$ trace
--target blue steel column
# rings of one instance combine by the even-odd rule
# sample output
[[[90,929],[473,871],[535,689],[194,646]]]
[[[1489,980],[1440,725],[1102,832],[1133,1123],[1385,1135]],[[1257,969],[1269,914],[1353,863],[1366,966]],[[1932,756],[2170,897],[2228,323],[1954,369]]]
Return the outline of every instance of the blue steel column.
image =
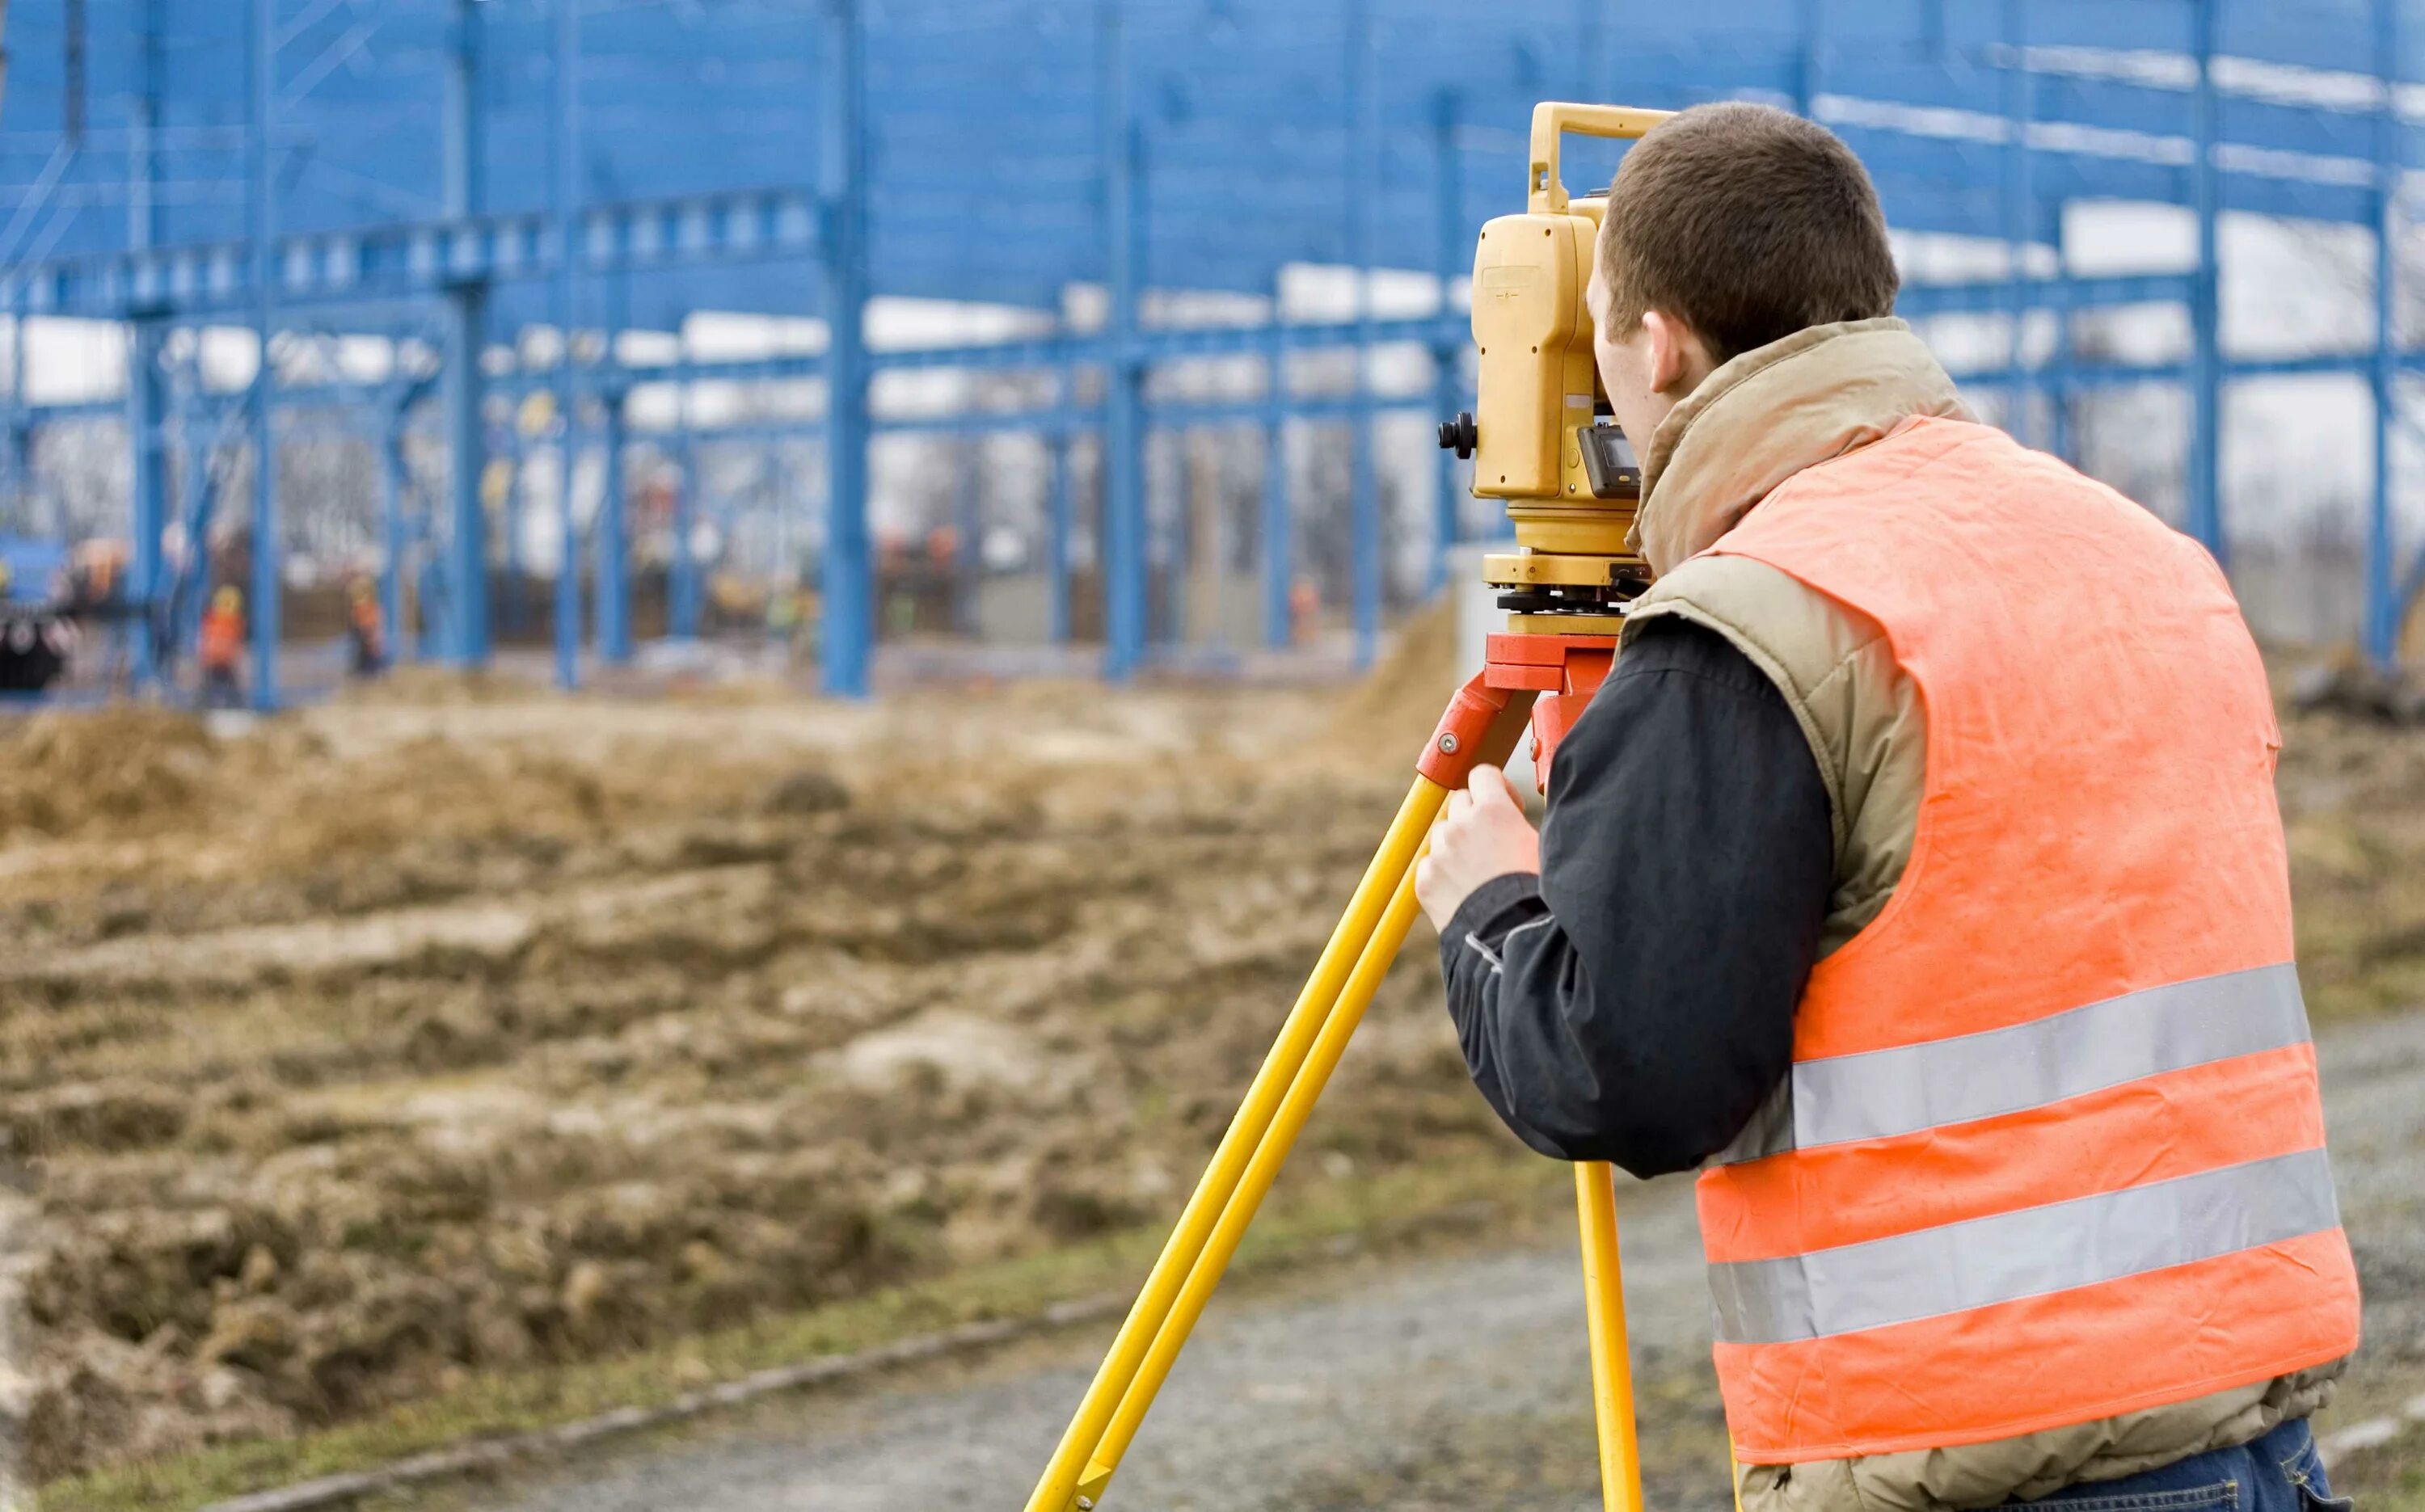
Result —
[[[486,460],[496,459],[506,464],[502,471],[506,483],[498,500],[498,554],[506,589],[498,595],[504,632],[518,636],[527,626],[526,566],[522,557],[523,530],[524,475],[531,438],[522,434],[518,406],[504,424],[484,427],[482,500],[486,509]]]
[[[1272,297],[1264,429],[1264,472],[1261,524],[1264,642],[1272,649],[1286,649],[1293,644],[1291,595],[1293,574],[1293,514],[1290,496],[1288,333],[1281,284],[1275,279]]]
[[[165,87],[164,14],[166,0],[142,0],[138,83],[130,127],[128,161],[128,245],[131,249],[149,249],[159,242],[159,158],[157,141],[163,117],[163,94]]]
[[[2402,127],[2398,105],[2400,29],[2399,0],[2373,0],[2374,49],[2381,92],[2373,139],[2375,189],[2374,344],[2369,372],[2373,404],[2373,474],[2369,506],[2365,587],[2365,650],[2376,664],[2388,667],[2397,661],[2401,606],[2397,590],[2393,531],[2394,477],[2391,435],[2398,409],[2399,359],[2396,318],[2399,193],[2402,166],[2400,137]]]
[[[132,495],[132,547],[124,596],[134,613],[130,631],[131,672],[137,687],[150,683],[157,673],[154,605],[159,596],[162,571],[162,535],[166,518],[166,484],[163,386],[160,360],[165,324],[154,318],[134,323],[127,390],[127,426],[133,453]]]
[[[1105,674],[1115,683],[1132,679],[1144,660],[1147,639],[1148,573],[1141,405],[1142,363],[1137,350],[1139,263],[1144,199],[1136,183],[1140,143],[1129,96],[1128,67],[1116,5],[1106,5],[1102,12],[1101,125],[1105,163],[1110,353],[1106,365],[1105,486],[1102,528],[1106,635]]]
[[[2006,54],[2003,90],[2006,140],[2003,166],[2001,215],[2008,263],[2009,326],[2006,358],[2006,429],[2026,446],[2032,440],[2032,387],[2028,377],[2026,346],[2030,288],[2029,251],[2033,206],[2029,125],[2033,114],[2034,83],[2026,63],[2027,36],[2024,0],[2002,0],[2002,33]]]
[[[490,652],[487,520],[480,492],[486,441],[480,417],[483,383],[479,364],[486,335],[487,287],[477,279],[465,279],[450,286],[444,344],[445,372],[442,396],[451,467],[450,626],[445,644],[452,660],[465,668],[486,665]],[[444,138],[446,212],[455,218],[475,215],[483,206],[483,121],[477,88],[483,24],[477,0],[458,0],[454,45],[449,49]]]
[[[262,710],[278,706],[278,652],[281,634],[281,550],[276,512],[276,461],[271,414],[274,379],[270,347],[274,310],[272,246],[276,223],[272,201],[271,136],[276,42],[275,0],[255,0],[251,8],[249,56],[252,130],[249,143],[248,185],[253,310],[259,361],[248,399],[254,464],[251,535],[251,594],[252,705]]]
[[[1371,665],[1376,654],[1382,597],[1381,520],[1373,454],[1373,408],[1370,368],[1373,336],[1371,269],[1373,264],[1373,204],[1379,190],[1380,144],[1375,72],[1373,67],[1373,35],[1367,0],[1353,0],[1348,32],[1347,86],[1349,122],[1346,183],[1341,186],[1348,215],[1348,256],[1355,283],[1354,388],[1351,398],[1351,567],[1356,663],[1360,667]]]
[[[162,533],[166,520],[163,390],[160,362],[165,326],[162,321],[138,319],[133,324],[129,378],[127,428],[132,454],[132,544],[128,580],[122,590],[134,614],[128,626],[131,677],[137,688],[149,684],[156,675],[157,632],[154,607],[160,591]],[[164,0],[143,0],[139,87],[131,125],[128,173],[129,207],[127,239],[130,249],[154,247],[158,234],[156,135],[160,123],[164,69],[161,42]]]
[[[560,688],[577,686],[581,608],[580,548],[574,515],[573,477],[576,455],[578,385],[572,344],[576,290],[576,211],[578,165],[577,73],[579,62],[579,0],[556,0],[553,106],[554,120],[553,194],[560,253],[553,285],[554,318],[561,342],[556,403],[561,419],[557,507],[560,550],[554,597],[555,676]]]
[[[677,428],[672,447],[680,479],[673,500],[667,591],[668,639],[686,642],[697,639],[699,613],[698,565],[694,552],[701,482],[697,440],[691,426],[691,377],[686,357],[677,367]]]
[[[2222,367],[2220,354],[2219,258],[2217,241],[2218,184],[2213,160],[2218,107],[2212,71],[2218,0],[2193,0],[2194,50],[2200,70],[2192,99],[2192,163],[2190,184],[2198,234],[2197,263],[2192,282],[2192,422],[2187,482],[2186,520],[2188,532],[2227,565],[2220,490],[2220,427],[2222,402]]]
[[[1054,645],[1065,645],[1071,639],[1070,559],[1073,509],[1070,453],[1075,423],[1070,370],[1065,367],[1055,373],[1053,429],[1048,439],[1049,453],[1047,558],[1050,629],[1050,639]]]
[[[484,665],[490,653],[487,556],[488,532],[480,484],[485,455],[485,433],[480,415],[482,378],[478,369],[486,325],[486,290],[468,283],[450,292],[442,358],[446,370],[441,390],[449,456],[451,536],[446,578],[450,613],[444,645],[448,658],[465,668]]]
[[[1453,285],[1458,276],[1469,269],[1471,253],[1464,239],[1461,168],[1456,137],[1459,103],[1454,92],[1443,90],[1436,103],[1436,142],[1437,232],[1436,274],[1439,287],[1438,317],[1444,327],[1452,312]],[[1451,554],[1459,540],[1462,506],[1456,457],[1444,447],[1437,451],[1434,549],[1426,592],[1435,596],[1446,586]],[[1446,421],[1458,411],[1463,391],[1458,364],[1465,342],[1451,341],[1445,330],[1431,345],[1435,388],[1434,406],[1439,419]]]
[[[825,215],[824,302],[829,334],[827,359],[827,522],[821,564],[822,618],[819,636],[822,689],[830,695],[866,697],[875,630],[874,565],[867,517],[868,370],[862,320],[869,289],[867,245],[868,195],[863,40],[855,0],[828,0],[824,33],[824,70],[827,114],[823,134]]]
[[[382,630],[391,658],[399,662],[406,659],[404,602],[404,560],[408,551],[408,533],[403,506],[403,415],[400,407],[385,415],[377,442],[380,469],[383,560],[379,589]]]
[[[596,524],[595,559],[597,613],[596,637],[600,657],[611,666],[628,665],[633,656],[630,607],[628,535],[623,454],[625,436],[625,391],[618,385],[602,395],[602,491]]]

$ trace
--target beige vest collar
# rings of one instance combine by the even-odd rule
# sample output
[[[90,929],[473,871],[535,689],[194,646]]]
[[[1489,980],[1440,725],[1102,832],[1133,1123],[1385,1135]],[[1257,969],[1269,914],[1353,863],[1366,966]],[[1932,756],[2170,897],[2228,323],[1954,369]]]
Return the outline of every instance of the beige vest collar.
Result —
[[[1661,574],[1710,546],[1773,489],[1798,471],[1875,440],[1915,414],[1970,420],[1951,380],[1917,335],[1898,317],[1885,317],[1810,327],[1733,358],[1719,368],[1664,419],[1651,438],[1644,458],[1644,500],[1629,543]]]

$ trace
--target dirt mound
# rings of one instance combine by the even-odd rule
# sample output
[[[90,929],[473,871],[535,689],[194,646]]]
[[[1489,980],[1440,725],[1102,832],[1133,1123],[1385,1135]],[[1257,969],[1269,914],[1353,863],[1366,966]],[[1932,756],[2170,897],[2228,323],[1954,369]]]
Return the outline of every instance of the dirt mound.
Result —
[[[90,711],[55,711],[35,715],[0,740],[0,841],[26,832],[57,837],[99,826],[120,828],[169,820],[185,814],[211,785],[217,761],[216,744],[201,720],[191,715],[128,704]]]
[[[1456,644],[1457,613],[1453,593],[1408,617],[1389,654],[1338,702],[1325,738],[1325,748],[1344,756],[1404,763],[1419,753],[1461,680]]]

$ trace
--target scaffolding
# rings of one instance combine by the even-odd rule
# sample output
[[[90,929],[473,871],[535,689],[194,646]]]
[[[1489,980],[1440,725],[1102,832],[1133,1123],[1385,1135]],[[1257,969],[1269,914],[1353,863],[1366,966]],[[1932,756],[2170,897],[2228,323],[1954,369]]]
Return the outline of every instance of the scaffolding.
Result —
[[[878,629],[869,447],[885,434],[1034,437],[1049,455],[1043,560],[1053,639],[1073,637],[1074,444],[1097,458],[1102,674],[1128,680],[1167,649],[1154,613],[1148,434],[1217,428],[1261,434],[1257,618],[1273,646],[1292,638],[1292,434],[1344,428],[1349,620],[1362,660],[1381,633],[1388,538],[1374,440],[1383,417],[1468,404],[1463,279],[1479,223],[1515,202],[1530,105],[1558,96],[1671,108],[1722,97],[1768,100],[1828,122],[1869,164],[1897,231],[2001,245],[1988,276],[1905,281],[1899,313],[2001,320],[1999,355],[1951,365],[2024,438],[2069,453],[2077,401],[2119,387],[2176,390],[2188,415],[2182,526],[2223,557],[2228,540],[2220,459],[2226,387],[2245,379],[2346,374],[2370,389],[2374,462],[2364,548],[2362,644],[2388,662],[2425,565],[2395,538],[2393,457],[2402,376],[2421,360],[2396,329],[2401,188],[2417,117],[2402,0],[1766,0],[1694,8],[1600,0],[61,0],[10,8],[8,85],[0,113],[0,299],[10,318],[0,502],[34,492],[39,432],[100,416],[123,422],[129,598],[169,633],[136,639],[138,676],[199,613],[198,549],[219,511],[249,511],[253,701],[281,699],[279,607],[293,512],[273,459],[306,422],[366,438],[377,459],[379,605],[395,642],[412,597],[432,655],[472,668],[492,656],[493,576],[519,570],[517,468],[538,447],[554,453],[554,666],[563,684],[634,655],[628,454],[644,440],[680,466],[667,589],[671,634],[697,629],[701,443],[758,447],[789,478],[791,448],[813,444],[823,476],[799,532],[818,562],[821,686],[865,694]],[[2366,230],[2374,245],[2371,341],[2282,356],[2224,347],[2217,223],[2239,213]],[[2067,212],[2092,200],[2178,206],[2195,222],[2193,257],[2156,271],[2087,275],[2064,243]],[[128,353],[120,392],[32,401],[24,380],[28,319],[112,322]],[[1004,339],[931,346],[871,342],[865,311],[886,298],[973,302],[1023,313]],[[710,358],[634,340],[703,310],[805,319],[811,336],[769,355]],[[2184,312],[2182,349],[2157,361],[2078,350],[2082,319],[2143,306]],[[888,399],[896,374],[1000,374],[1020,403],[933,407]],[[711,384],[806,394],[798,414],[695,426],[693,395]],[[1347,270],[1345,310],[1291,319],[1279,280],[1305,265]],[[1441,456],[1429,514],[1430,581],[1464,528],[1455,463]],[[1205,393],[1179,380],[1210,363],[1258,370],[1259,394]],[[248,327],[257,357],[244,380],[212,376],[211,341]],[[1427,312],[1382,311],[1374,290],[1395,273],[1430,279]],[[630,415],[636,390],[671,391],[674,423],[641,436]],[[1379,353],[1421,354],[1428,383],[1377,382]],[[573,505],[579,470],[602,480],[590,518]],[[1309,358],[1344,366],[1341,382],[1299,382]],[[499,425],[501,402],[545,423]]]

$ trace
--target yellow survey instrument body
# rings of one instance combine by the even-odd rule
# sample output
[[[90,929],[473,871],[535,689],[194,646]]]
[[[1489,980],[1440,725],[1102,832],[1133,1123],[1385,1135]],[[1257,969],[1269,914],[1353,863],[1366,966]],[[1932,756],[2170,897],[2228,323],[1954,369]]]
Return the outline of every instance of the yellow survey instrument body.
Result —
[[[1503,762],[1530,727],[1539,749],[1553,740],[1608,668],[1625,601],[1648,582],[1648,568],[1625,544],[1639,497],[1639,471],[1604,411],[1584,294],[1605,198],[1570,199],[1557,174],[1562,135],[1636,138],[1666,117],[1662,112],[1545,102],[1533,114],[1527,210],[1489,221],[1477,243],[1471,320],[1479,355],[1478,408],[1441,426],[1441,443],[1475,459],[1475,493],[1506,500],[1518,550],[1486,558],[1485,581],[1500,590],[1511,634],[1494,637],[1489,666],[1457,692],[1420,761],[1415,781],[1029,1500],[1026,1512],[1093,1512],[1417,915],[1413,873],[1448,793],[1474,765]],[[1611,1167],[1594,1163],[1575,1167],[1604,1503],[1607,1512],[1642,1512]]]
[[[1571,198],[1560,176],[1560,142],[1566,134],[1635,138],[1666,118],[1664,112],[1551,102],[1536,105],[1532,120],[1527,203],[1524,212],[1490,219],[1478,237],[1471,284],[1471,321],[1478,370],[1476,412],[1442,427],[1442,444],[1474,459],[1473,493],[1505,501],[1518,549],[1485,557],[1484,580],[1518,600],[1509,606],[1518,615],[1602,614],[1604,629],[1614,628],[1614,605],[1647,585],[1648,566],[1625,545],[1638,505],[1640,475],[1631,446],[1612,422],[1594,356],[1595,328],[1585,294],[1607,202],[1604,191]]]

